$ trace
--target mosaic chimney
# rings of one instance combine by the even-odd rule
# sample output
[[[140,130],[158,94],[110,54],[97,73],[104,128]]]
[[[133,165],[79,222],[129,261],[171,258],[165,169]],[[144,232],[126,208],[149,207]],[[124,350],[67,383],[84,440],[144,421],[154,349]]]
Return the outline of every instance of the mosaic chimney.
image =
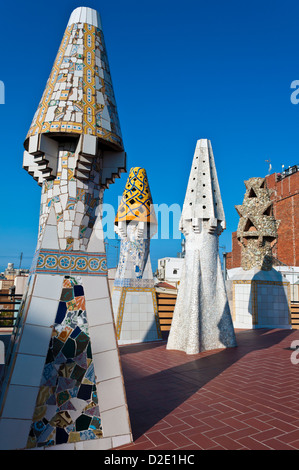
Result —
[[[121,239],[120,256],[113,290],[112,299],[118,342],[120,344],[126,344],[153,341],[162,339],[157,307],[156,295],[150,257],[150,239],[157,231],[157,222],[147,175],[144,168],[136,167],[131,169],[115,220],[115,230]]]
[[[197,141],[180,222],[180,229],[185,237],[185,260],[170,332],[167,344],[167,349],[176,349],[184,351],[188,354],[196,354],[202,351],[226,347],[235,347],[236,343],[223,276],[219,254],[219,236],[225,228],[225,218],[211,143],[205,138]]]
[[[0,403],[0,418],[1,449],[75,449],[105,450],[130,442],[132,437],[108,285],[107,266],[102,224],[101,209],[104,190],[126,169],[126,162],[100,17],[94,9],[79,7],[71,15],[43,95],[24,143],[25,148],[23,166],[42,188],[38,241],[27,285],[6,359],[6,372],[2,388],[3,392]]]
[[[237,232],[237,238],[241,246],[241,267],[246,271],[256,267],[262,270],[271,271],[273,263],[272,249],[277,241],[277,232],[280,221],[275,220],[273,212],[273,203],[271,200],[271,192],[267,187],[265,178],[253,177],[245,181],[246,191],[242,205],[236,205],[235,207],[240,217]]]

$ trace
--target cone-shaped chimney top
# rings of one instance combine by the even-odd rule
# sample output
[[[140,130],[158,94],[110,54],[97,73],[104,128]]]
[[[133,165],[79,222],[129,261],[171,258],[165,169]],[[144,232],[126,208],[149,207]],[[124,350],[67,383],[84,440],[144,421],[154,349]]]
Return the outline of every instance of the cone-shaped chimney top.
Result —
[[[95,136],[100,144],[118,151],[123,151],[123,145],[116,105],[106,50],[99,13],[89,7],[79,7],[72,12],[42,97],[23,146],[28,150],[30,137],[44,134],[57,140],[64,136],[78,136],[85,134]]]
[[[140,222],[147,222],[153,224],[157,224],[156,216],[153,207],[153,203],[146,171],[144,168],[134,167],[130,171],[123,195],[119,206],[115,221],[116,226],[120,222],[124,221],[127,222],[133,221]]]

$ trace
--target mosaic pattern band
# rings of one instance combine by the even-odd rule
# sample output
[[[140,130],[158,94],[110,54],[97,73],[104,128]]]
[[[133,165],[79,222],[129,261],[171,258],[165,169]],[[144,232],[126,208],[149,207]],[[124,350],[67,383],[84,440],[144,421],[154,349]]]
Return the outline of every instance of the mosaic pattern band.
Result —
[[[142,288],[145,287],[150,288],[154,288],[154,280],[152,279],[138,279],[127,278],[123,279],[115,279],[114,283],[114,287],[138,287]]]
[[[32,270],[38,273],[50,274],[50,273],[63,275],[73,273],[71,274],[76,274],[92,276],[107,276],[107,262],[105,253],[90,253],[81,251],[77,252],[67,252],[60,250],[52,250],[40,249],[36,254],[34,258]]]

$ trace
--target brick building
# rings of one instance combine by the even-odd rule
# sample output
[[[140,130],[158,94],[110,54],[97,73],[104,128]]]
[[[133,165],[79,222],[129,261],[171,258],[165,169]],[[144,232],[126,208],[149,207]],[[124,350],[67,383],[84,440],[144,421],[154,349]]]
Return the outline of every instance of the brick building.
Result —
[[[266,176],[267,187],[274,190],[271,197],[273,201],[273,210],[276,220],[280,220],[277,242],[273,249],[273,256],[277,259],[276,263],[291,266],[299,266],[299,166],[296,165],[289,168],[280,174],[276,173]],[[226,264],[227,270],[241,266],[241,247],[238,242],[237,237],[237,232],[232,232],[232,251],[226,255]]]

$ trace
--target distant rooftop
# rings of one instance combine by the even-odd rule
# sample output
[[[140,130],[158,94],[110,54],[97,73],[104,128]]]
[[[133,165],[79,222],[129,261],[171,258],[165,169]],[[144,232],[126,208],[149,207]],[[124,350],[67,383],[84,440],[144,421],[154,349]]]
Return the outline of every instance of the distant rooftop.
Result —
[[[173,289],[176,290],[176,287],[168,283],[163,281],[164,282],[160,282],[156,284],[155,285],[156,288]]]

